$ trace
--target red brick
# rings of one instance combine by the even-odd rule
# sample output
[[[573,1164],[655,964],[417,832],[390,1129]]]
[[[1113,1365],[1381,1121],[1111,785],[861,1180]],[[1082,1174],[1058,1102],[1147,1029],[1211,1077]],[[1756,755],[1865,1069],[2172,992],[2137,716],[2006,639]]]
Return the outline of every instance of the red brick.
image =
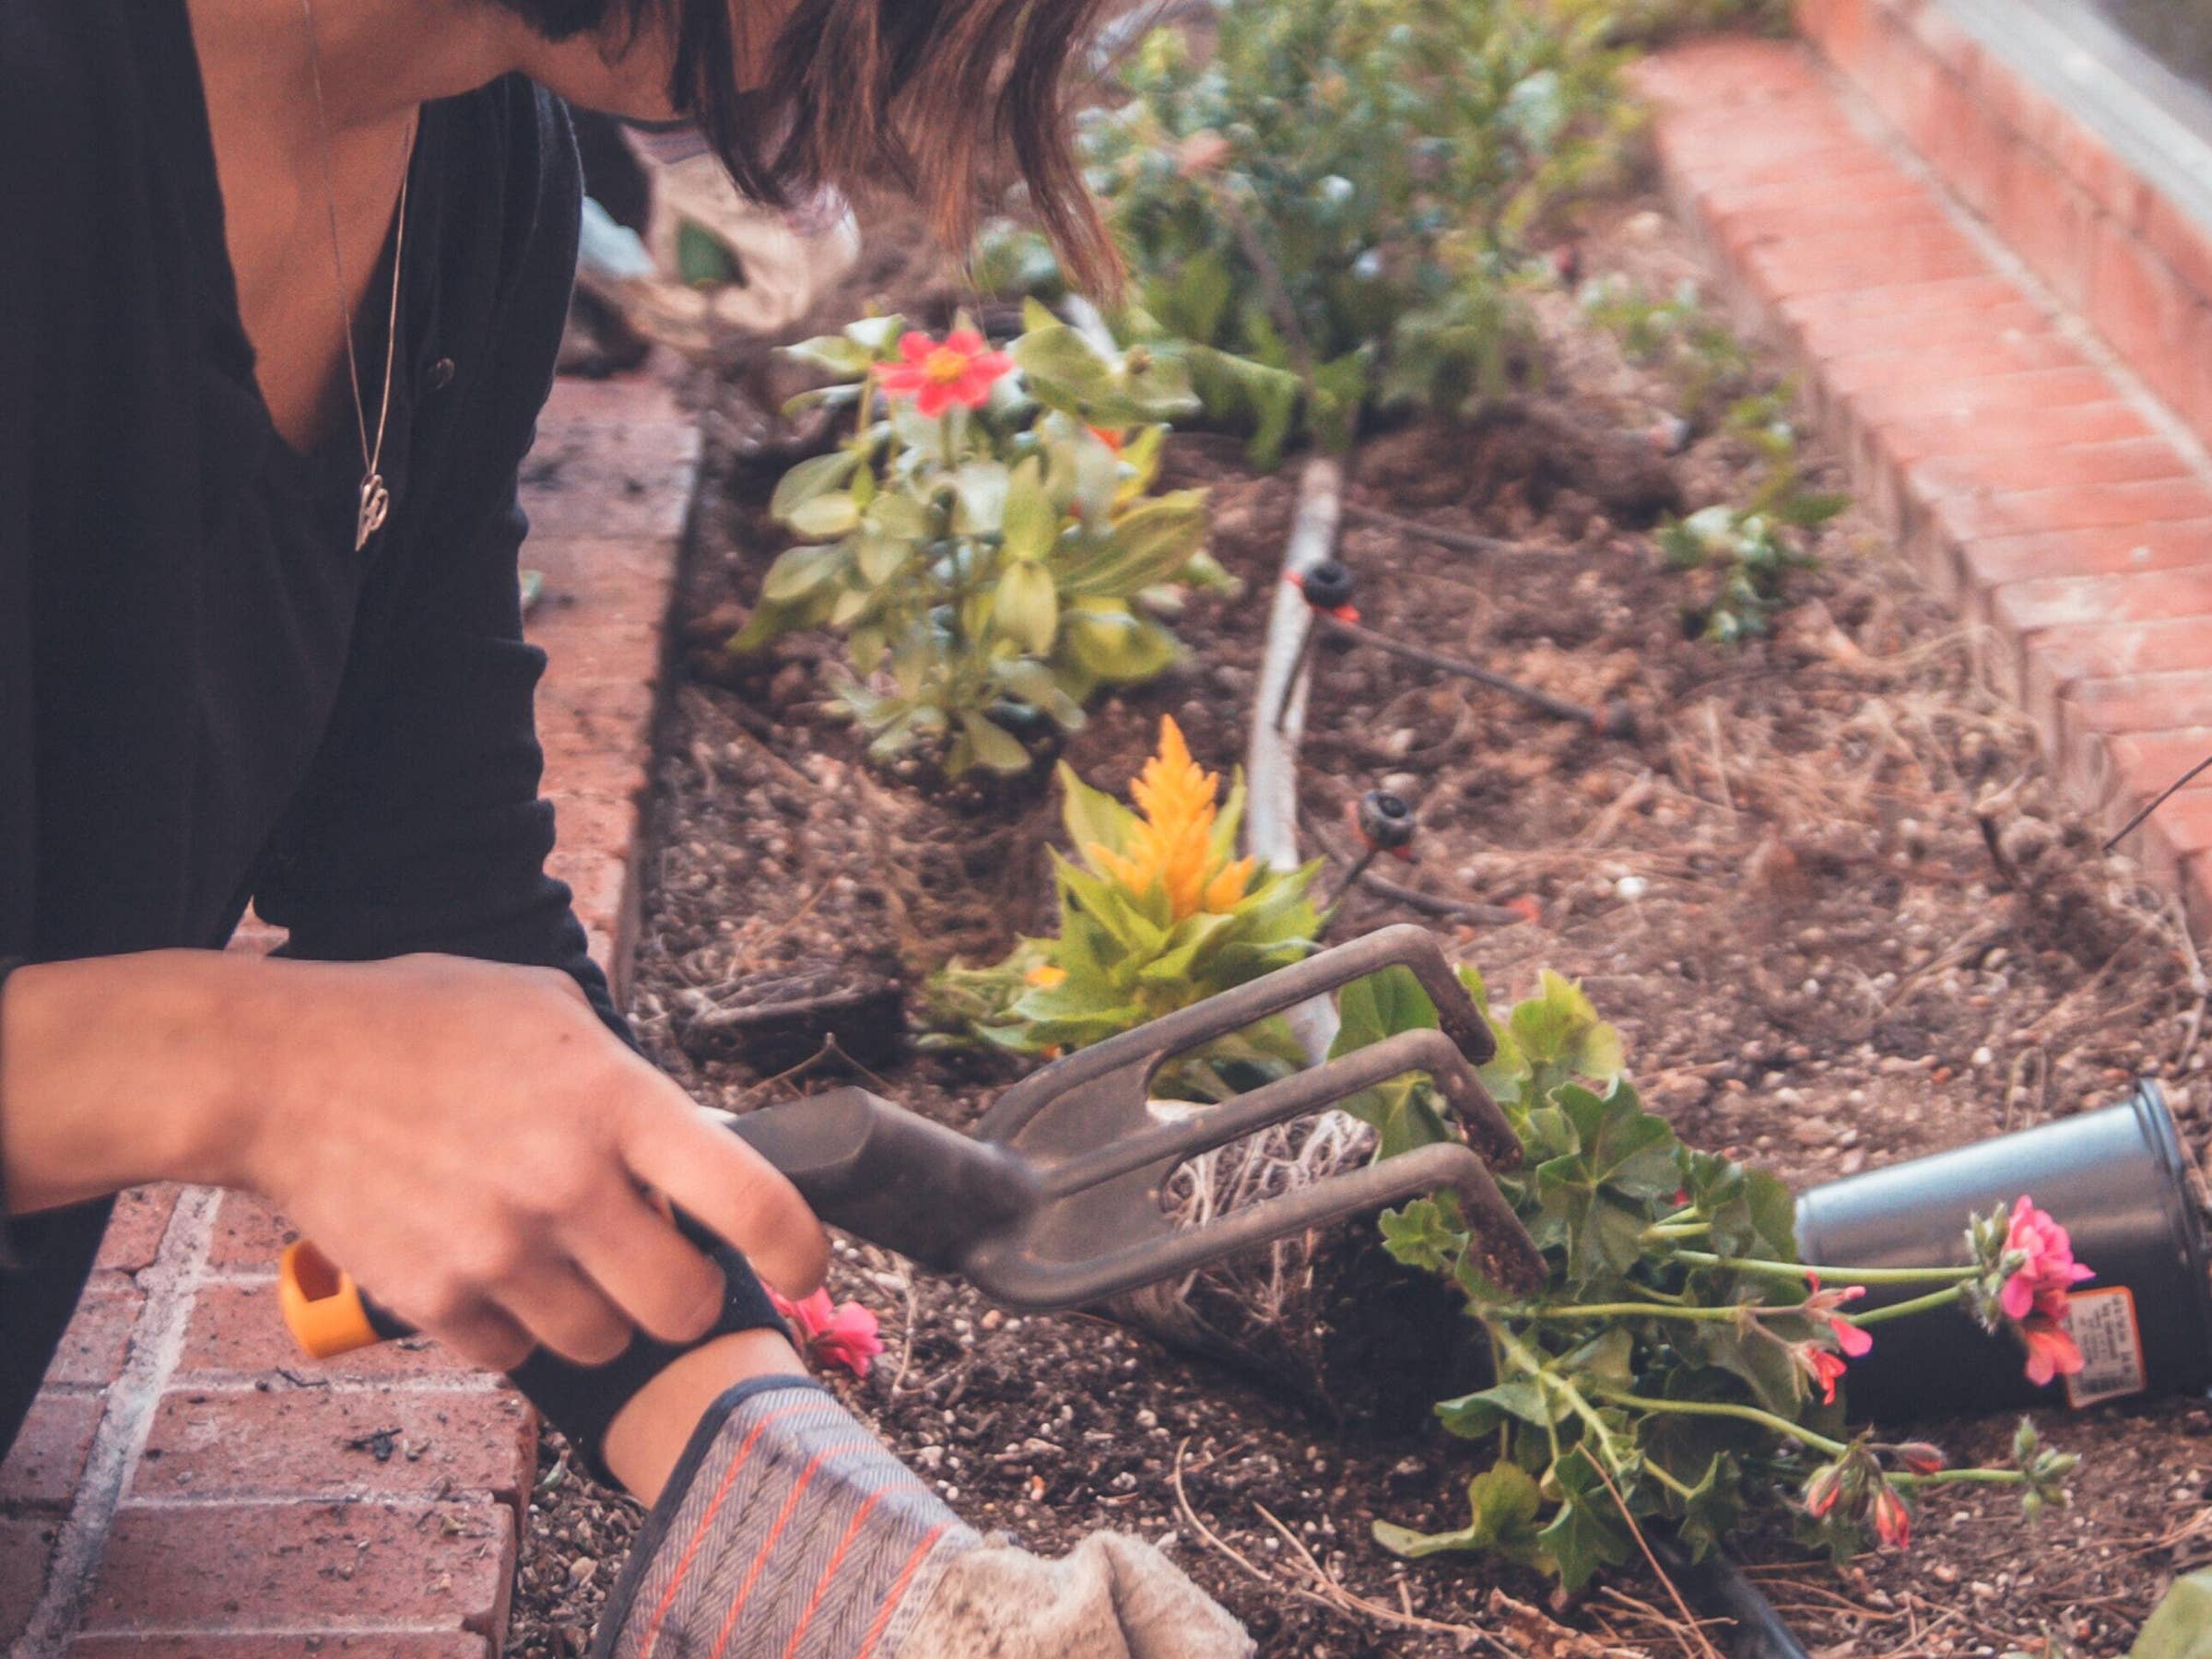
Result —
[[[550,790],[587,793],[603,797],[628,796],[642,798],[650,783],[642,753],[635,750],[627,755],[611,746],[605,733],[554,720],[541,729],[540,741],[545,759],[544,787]]]
[[[176,1203],[178,1190],[172,1183],[131,1190],[119,1195],[97,1259],[97,1266],[129,1272],[143,1270],[155,1261]]]
[[[1992,409],[1965,414],[1887,421],[1874,436],[1881,451],[1895,465],[1908,465],[1928,458],[2051,451],[2153,438],[2153,430],[2132,406],[2114,400],[2081,404]]]
[[[299,1237],[298,1230],[283,1218],[266,1200],[247,1193],[229,1191],[223,1194],[218,1208],[208,1258],[209,1266],[219,1271],[238,1270],[273,1272],[285,1247]]]
[[[46,1383],[103,1387],[119,1376],[128,1358],[137,1318],[144,1306],[144,1293],[128,1279],[117,1274],[99,1274],[90,1282],[64,1334],[45,1377]]]
[[[2205,303],[2165,262],[2125,229],[2107,218],[2097,227],[2092,281],[2087,314],[2117,352],[2161,397],[2177,406],[2187,401],[2196,366],[2186,359],[2184,347],[2194,338],[2196,319]]]
[[[2124,483],[2080,485],[1976,497],[1959,495],[1940,500],[1934,509],[1937,518],[1953,539],[1961,542],[2049,531],[2148,526],[2212,517],[2212,488],[2194,476]]]
[[[2084,734],[2122,734],[2212,725],[2212,668],[2153,674],[2136,677],[2101,680],[2077,687],[2068,696],[2065,715],[2068,730]]]
[[[1691,41],[1636,63],[1630,72],[1642,94],[1655,102],[1700,107],[1792,95],[1814,88],[1818,83],[1803,52],[1792,43],[1735,36],[1712,36]]]
[[[666,610],[677,572],[677,558],[674,548],[656,541],[531,535],[524,563],[545,576],[545,604],[555,608],[567,602],[603,603],[608,594],[618,595],[626,610],[642,606],[644,613],[658,617]]]
[[[2154,193],[2147,199],[2138,229],[2147,246],[2170,265],[2183,283],[2198,298],[2212,301],[2212,226],[2195,217],[2188,208],[2165,194]]]
[[[1978,310],[1955,309],[1924,313],[1911,309],[1887,314],[1823,321],[1800,326],[1798,335],[1808,352],[1824,359],[1841,359],[1874,353],[1951,347],[1983,343],[1992,339],[2030,339],[2054,335],[2057,332],[2050,316],[2031,300],[2021,299]]]
[[[2159,438],[2137,438],[2116,441],[2043,449],[2016,449],[1955,454],[1922,461],[1908,469],[1914,492],[1926,499],[1953,495],[1999,493],[2192,477],[2190,465],[2171,444]]]
[[[631,905],[634,884],[629,862],[595,850],[579,849],[563,855],[558,850],[547,865],[548,873],[571,886],[573,910],[588,931],[611,941],[622,935],[624,912]]]
[[[2157,797],[2212,754],[2212,727],[2198,726],[2159,731],[2113,735],[2101,740],[2103,783],[2128,804],[2129,817],[2138,805]],[[2169,802],[2212,789],[2212,771],[2199,776],[2175,794]]]
[[[535,1461],[535,1421],[520,1396],[503,1391],[416,1389],[388,1386],[375,1389],[286,1388],[195,1391],[173,1389],[160,1398],[144,1454],[132,1477],[131,1496],[143,1499],[382,1498],[483,1492],[516,1503]]]
[[[1722,245],[1739,259],[1751,249],[1774,244],[1786,246],[1850,230],[1868,234],[1937,234],[1951,229],[1950,221],[1932,197],[1924,194],[1911,197],[1881,197],[1840,203],[1812,194],[1727,213],[1711,212]]]
[[[1930,282],[1900,283],[1788,297],[1778,303],[1779,312],[1794,326],[1803,329],[1822,328],[1865,319],[1883,319],[1901,315],[1933,316],[1948,312],[1982,313],[1999,306],[2017,303],[2023,296],[2013,282],[1987,271],[1981,274]]]
[[[2088,366],[2079,350],[2055,333],[2009,337],[1993,332],[1975,342],[1840,356],[1824,364],[1823,374],[1830,395],[1845,399],[1880,389],[1923,385],[1945,386],[1968,380]]]
[[[2066,532],[2049,532],[1977,541],[1962,549],[1963,560],[1977,584],[1991,587],[2039,578],[2110,575],[2173,569],[2204,563],[2212,548],[2212,519],[2195,522],[2158,525],[2127,525]]]
[[[65,1511],[81,1477],[101,1418],[104,1401],[98,1395],[58,1394],[49,1389],[36,1396],[0,1469],[0,1509],[58,1512]]]
[[[1716,220],[1772,207],[1798,207],[1841,193],[1854,203],[1893,202],[1909,198],[1927,205],[1935,200],[1926,184],[1881,152],[1869,147],[1859,159],[1822,177],[1822,194],[1809,195],[1803,180],[1742,184],[1699,181],[1697,200]]]
[[[2020,257],[2070,306],[2085,310],[2092,285],[2092,243],[2099,213],[2087,195],[2051,169],[2025,159],[2006,173],[2001,196],[1984,210],[1995,229]]]
[[[14,1641],[21,1633],[44,1590],[57,1523],[49,1519],[0,1519],[0,1647]]]
[[[549,797],[555,809],[557,832],[556,852],[606,855],[627,866],[631,861],[641,823],[641,813],[635,799],[561,792]]]
[[[2184,618],[2151,621],[2056,629],[2042,633],[2030,659],[2030,688],[2040,701],[2053,701],[2077,682],[2212,666],[2212,618]]]
[[[1952,384],[1889,387],[1868,392],[1853,400],[1854,418],[1882,425],[1964,418],[2109,402],[2113,397],[2112,384],[2100,371],[2086,368],[2065,368],[1960,381]]]
[[[318,1503],[290,1501],[182,1506],[127,1503],[114,1516],[80,1624],[86,1634],[131,1632],[186,1634],[240,1625],[337,1631],[453,1630],[488,1633],[502,1629],[514,1562],[513,1516],[505,1504],[488,1498],[460,1502]]]
[[[65,1652],[65,1659],[315,1659],[331,1654],[354,1654],[365,1659],[492,1659],[491,1644],[485,1636],[460,1631],[412,1634],[380,1630],[373,1634],[312,1634],[291,1636],[230,1636],[206,1634],[173,1637],[119,1635],[75,1638]]]
[[[2207,563],[2132,574],[2049,579],[2014,583],[1996,589],[1992,599],[1994,618],[2013,631],[2023,634],[2048,628],[2140,621],[2170,618],[2212,615],[2212,547],[2207,548]]]
[[[640,372],[600,379],[563,376],[556,379],[540,418],[541,429],[547,430],[577,421],[607,420],[681,420],[684,415],[671,387],[672,375],[663,371],[683,367],[671,354],[655,349]]]
[[[1958,231],[1947,226],[1937,229],[1903,229],[1892,234],[1847,237],[1762,245],[1748,251],[1744,261],[1745,272],[1762,292],[1778,299],[1844,291],[1862,291],[1873,284],[1900,287],[1974,276],[1989,270],[1985,257]]]
[[[204,1283],[196,1293],[175,1375],[179,1382],[236,1382],[287,1373],[302,1383],[448,1380],[469,1370],[463,1361],[427,1338],[416,1337],[380,1344],[321,1360],[303,1355],[290,1338],[278,1310],[274,1279]]]

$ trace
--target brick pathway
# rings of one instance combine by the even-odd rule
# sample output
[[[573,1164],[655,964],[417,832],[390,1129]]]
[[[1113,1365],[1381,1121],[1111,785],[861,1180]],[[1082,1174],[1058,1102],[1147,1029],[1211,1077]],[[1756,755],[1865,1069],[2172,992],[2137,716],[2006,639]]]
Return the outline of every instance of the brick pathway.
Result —
[[[0,1478],[0,1638],[17,1655],[169,1655],[231,1659],[352,1653],[386,1659],[482,1659],[499,1653],[535,1449],[535,1421],[520,1398],[422,1346],[391,1345],[322,1365],[299,1359],[276,1314],[271,1272],[288,1232],[265,1205],[212,1191],[161,1189],[126,1194],[106,1241],[93,1286]],[[635,853],[666,614],[699,460],[699,433],[654,380],[633,378],[558,387],[524,477],[533,529],[524,558],[547,578],[530,631],[552,659],[538,711],[560,831],[554,871],[572,885],[597,957],[625,980],[636,921]]]
[[[2040,278],[2090,257],[2082,245],[2038,245],[2037,192],[2071,193],[2061,161],[2028,140],[1982,171],[1994,228],[1926,168],[1898,132],[1803,45],[1732,38],[1691,43],[1642,65],[1665,182],[1686,221],[1700,233],[1741,319],[1793,354],[1822,429],[1848,455],[1856,488],[1977,625],[1987,671],[2037,720],[2062,778],[2111,830],[2212,747],[2212,466],[2191,423],[2152,394],[2124,359],[2152,339],[2194,371],[2212,360],[2212,313],[2180,289],[2097,283],[2081,290],[2095,327]],[[1805,7],[1809,26],[1853,64],[1931,150],[1963,147],[1991,159],[1998,140],[1980,124],[2002,85],[1985,61],[1949,41],[1955,58],[1979,65],[1984,78],[1971,91],[1939,62],[1869,47],[1865,31],[1906,17],[1936,29],[1940,14],[1901,0],[1829,0]],[[2126,848],[2183,895],[2199,936],[2212,928],[2212,775],[2168,803]],[[2075,229],[2118,247],[2121,232],[2084,218]],[[2065,135],[2047,112],[2035,130],[2053,147]],[[2139,201],[2131,222],[2162,222]],[[2031,239],[2017,253],[1997,230]]]

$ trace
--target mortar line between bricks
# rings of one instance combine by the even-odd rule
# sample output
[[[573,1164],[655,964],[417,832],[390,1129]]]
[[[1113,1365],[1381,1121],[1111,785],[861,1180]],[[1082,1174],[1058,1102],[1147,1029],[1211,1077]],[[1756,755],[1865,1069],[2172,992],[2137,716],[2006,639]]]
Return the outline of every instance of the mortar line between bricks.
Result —
[[[182,1354],[189,1319],[213,1239],[220,1191],[188,1187],[181,1192],[153,1263],[135,1277],[146,1297],[132,1333],[130,1354],[109,1394],[74,1500],[57,1537],[44,1593],[11,1652],[15,1659],[37,1659],[60,1653],[76,1630],[115,1513],[147,1440],[161,1394]]]
[[[2212,483],[2212,450],[2119,356],[2086,317],[2066,303],[1912,145],[1909,139],[1839,68],[1809,44],[1801,44],[1816,73],[1854,128],[1925,190],[1947,218],[1994,267],[1994,274],[2014,286],[2042,311],[2065,340],[2084,354],[2089,367],[2107,378],[2122,399],[2147,421],[2155,434],[2173,446],[2198,479]],[[2023,132],[2018,140],[2045,160],[2041,149]],[[1782,327],[1789,325],[1779,307],[1769,306]],[[1695,193],[1695,182],[1686,176],[1682,182]]]

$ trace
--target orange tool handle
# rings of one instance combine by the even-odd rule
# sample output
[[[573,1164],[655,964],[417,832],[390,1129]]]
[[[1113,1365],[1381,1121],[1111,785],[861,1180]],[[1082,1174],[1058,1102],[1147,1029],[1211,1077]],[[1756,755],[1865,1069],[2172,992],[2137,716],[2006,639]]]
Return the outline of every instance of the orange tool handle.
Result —
[[[284,1320],[296,1343],[311,1357],[324,1359],[410,1334],[412,1328],[367,1300],[349,1275],[331,1262],[312,1242],[301,1239],[285,1249],[278,1268],[278,1296]]]

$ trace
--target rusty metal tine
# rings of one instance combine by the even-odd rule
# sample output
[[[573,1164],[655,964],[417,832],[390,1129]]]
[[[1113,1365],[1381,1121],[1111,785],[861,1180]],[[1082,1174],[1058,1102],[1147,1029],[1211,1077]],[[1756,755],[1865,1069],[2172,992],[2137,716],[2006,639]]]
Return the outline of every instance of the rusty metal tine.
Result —
[[[1436,1005],[1442,1030],[1473,1065],[1486,1064],[1496,1051],[1487,1026],[1450,967],[1434,937],[1418,924],[1402,924],[1378,930],[1088,1047],[1047,1066],[1006,1090],[978,1126],[989,1137],[1006,1139],[1051,1101],[1075,1088],[1129,1071],[1139,1088],[1160,1062],[1391,966],[1406,966]]]
[[[999,1262],[979,1255],[967,1269],[998,1299],[1034,1312],[1082,1306],[1151,1282],[1171,1278],[1234,1253],[1447,1187],[1463,1195],[1482,1220],[1486,1245],[1497,1228],[1497,1247],[1484,1253],[1500,1264],[1500,1282],[1515,1288],[1530,1288],[1542,1279],[1542,1261],[1475,1152],[1458,1144],[1439,1143],[1272,1198],[1214,1221],[1080,1261],[1045,1263],[1016,1254]]]
[[[1359,1091],[1412,1071],[1427,1072],[1468,1119],[1470,1130],[1480,1136],[1477,1148],[1493,1164],[1517,1164],[1522,1152],[1519,1140],[1455,1046],[1437,1030],[1399,1032],[1320,1066],[1291,1075],[1175,1121],[1159,1124],[1057,1164],[1045,1175],[1045,1196],[1062,1196],[1163,1159],[1192,1157],[1267,1126],[1316,1112]]]

